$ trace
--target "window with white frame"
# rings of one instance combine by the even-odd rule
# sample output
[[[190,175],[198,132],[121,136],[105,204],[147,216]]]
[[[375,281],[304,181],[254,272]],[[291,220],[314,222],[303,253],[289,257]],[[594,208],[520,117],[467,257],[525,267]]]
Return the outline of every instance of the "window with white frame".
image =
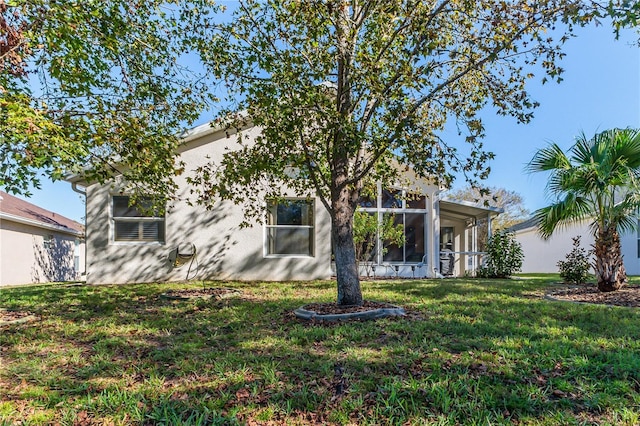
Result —
[[[285,255],[314,256],[314,237],[315,233],[314,218],[314,202],[306,199],[287,199],[276,201],[269,201],[267,206],[266,245],[266,255]]]
[[[43,245],[44,249],[49,250],[53,249],[55,244],[55,239],[53,234],[48,234],[43,236]]]
[[[165,238],[165,218],[163,212],[162,214],[152,207],[151,199],[147,198],[141,198],[137,200],[136,204],[131,204],[130,196],[117,196],[113,195],[112,202],[113,240],[117,242],[164,242]]]
[[[389,209],[426,210],[426,195],[395,188],[383,188],[380,194],[381,196],[381,203],[379,206],[375,195],[368,195],[362,196],[359,205],[361,208],[368,209],[376,208]]]
[[[74,270],[76,274],[80,272],[80,240],[75,238],[74,243]]]
[[[383,248],[381,257],[376,256],[374,261],[418,263],[423,261],[426,251],[426,229],[427,199],[425,194],[421,194],[416,191],[390,187],[386,188],[378,187],[377,193],[364,195],[360,200],[359,205],[361,210],[370,214],[381,214],[381,221],[393,220],[393,225],[402,227],[405,237],[404,245],[393,244],[389,241],[382,240],[378,242]]]

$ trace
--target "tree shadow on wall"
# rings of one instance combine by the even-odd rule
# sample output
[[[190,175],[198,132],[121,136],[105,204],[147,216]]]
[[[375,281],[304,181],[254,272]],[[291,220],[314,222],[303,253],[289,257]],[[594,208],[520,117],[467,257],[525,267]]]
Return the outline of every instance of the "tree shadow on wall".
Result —
[[[75,242],[54,237],[49,241],[44,244],[39,244],[36,238],[33,238],[34,262],[31,269],[31,277],[33,282],[54,282],[69,281],[77,279],[77,272],[74,266]]]
[[[223,205],[215,210],[205,210],[198,208],[190,209],[185,219],[178,224],[174,224],[173,231],[172,245],[168,247],[167,257],[171,260],[171,251],[176,250],[180,245],[195,244],[195,257],[181,265],[176,266],[168,262],[169,273],[173,279],[182,280],[196,279],[200,280],[207,279],[223,279],[228,278],[225,273],[228,267],[225,263],[225,258],[227,254],[238,242],[236,238],[238,230],[234,223],[224,220],[230,215],[228,207]],[[213,228],[217,229],[214,235],[205,231]]]
[[[161,243],[113,243],[109,221],[103,219],[109,215],[109,197],[97,197],[95,202],[90,203],[87,217],[92,218],[87,246],[88,259],[87,270],[91,277],[91,282],[99,283],[150,282],[181,281],[224,278],[226,266],[224,260],[227,253],[237,243],[235,237],[237,230],[228,218],[232,216],[227,205],[222,205],[213,210],[206,210],[198,206],[188,207],[180,205],[178,211],[168,210],[165,222],[165,241]],[[176,266],[176,250],[180,247],[188,247],[194,244],[196,252],[192,264],[191,259],[183,260]]]

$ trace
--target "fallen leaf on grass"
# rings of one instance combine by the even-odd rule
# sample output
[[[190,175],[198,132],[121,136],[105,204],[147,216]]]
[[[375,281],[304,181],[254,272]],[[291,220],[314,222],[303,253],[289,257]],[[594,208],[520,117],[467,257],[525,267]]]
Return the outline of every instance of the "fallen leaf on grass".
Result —
[[[250,397],[250,393],[247,388],[242,388],[235,392],[236,399],[240,401],[248,399]]]
[[[92,424],[92,423],[91,419],[90,419],[87,411],[80,411],[76,414],[76,418],[74,421],[74,426],[88,426]]]

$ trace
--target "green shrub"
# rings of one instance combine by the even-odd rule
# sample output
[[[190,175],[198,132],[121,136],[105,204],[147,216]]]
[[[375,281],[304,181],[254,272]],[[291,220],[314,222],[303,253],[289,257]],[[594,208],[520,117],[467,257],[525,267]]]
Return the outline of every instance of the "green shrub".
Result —
[[[592,268],[589,260],[589,253],[580,244],[580,236],[573,237],[573,248],[566,256],[566,260],[562,260],[558,261],[557,265],[559,269],[560,275],[563,279],[565,283],[578,284],[585,283],[590,277],[589,270]]]
[[[524,257],[520,243],[515,240],[515,234],[511,232],[498,232],[489,239],[486,250],[487,256],[483,265],[478,269],[477,274],[479,277],[490,278],[508,278],[516,272],[520,271],[523,263]]]

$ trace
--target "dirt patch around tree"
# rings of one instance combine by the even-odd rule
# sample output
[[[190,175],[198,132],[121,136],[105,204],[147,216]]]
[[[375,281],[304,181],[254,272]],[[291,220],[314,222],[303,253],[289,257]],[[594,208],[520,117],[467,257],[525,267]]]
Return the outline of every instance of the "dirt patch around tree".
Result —
[[[587,285],[572,286],[550,291],[545,295],[548,299],[581,303],[599,304],[604,305],[630,307],[636,308],[640,306],[640,286],[626,286],[619,290],[611,292],[600,292],[595,284],[585,284]]]
[[[17,311],[4,309],[0,308],[0,326],[29,322],[35,320],[36,316],[32,313],[27,311]]]
[[[313,303],[302,306],[294,311],[295,316],[300,319],[314,321],[337,321],[370,320],[387,317],[396,316],[406,316],[405,310],[401,307],[382,302],[368,301],[364,301],[362,305],[358,306],[345,306],[334,303]]]
[[[364,301],[362,306],[342,306],[335,303],[312,303],[304,306],[305,309],[316,312],[318,314],[324,315],[333,314],[343,314],[363,312],[370,311],[376,309],[382,309],[396,306],[386,303],[371,301]]]

